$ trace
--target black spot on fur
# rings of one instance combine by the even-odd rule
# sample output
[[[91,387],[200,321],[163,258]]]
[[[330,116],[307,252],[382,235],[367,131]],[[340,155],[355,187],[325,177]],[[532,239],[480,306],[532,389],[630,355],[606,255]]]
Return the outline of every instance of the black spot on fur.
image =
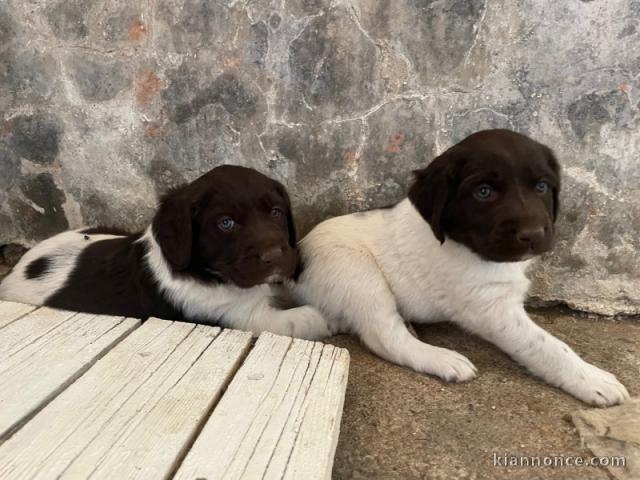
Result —
[[[51,266],[51,259],[47,257],[41,257],[31,262],[26,268],[25,273],[26,278],[30,280],[34,280],[39,278],[48,272]]]

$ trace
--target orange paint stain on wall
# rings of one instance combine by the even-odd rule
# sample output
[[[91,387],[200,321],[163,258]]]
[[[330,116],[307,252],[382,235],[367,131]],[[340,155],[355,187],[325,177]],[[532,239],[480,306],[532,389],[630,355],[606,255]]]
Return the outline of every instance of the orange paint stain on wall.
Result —
[[[149,101],[162,87],[162,82],[153,71],[148,71],[139,77],[136,82],[136,98],[139,105],[143,106],[147,105]]]
[[[158,124],[154,123],[149,123],[151,124],[148,124],[145,130],[145,137],[150,138],[155,138],[157,137],[159,133],[160,127]]]
[[[397,132],[390,138],[390,142],[385,150],[387,153],[391,153],[395,154],[400,152],[405,139],[405,135],[401,132]]]
[[[128,29],[128,33],[130,41],[139,41],[142,37],[142,36],[147,34],[148,30],[145,24],[140,19],[136,19],[129,24]]]
[[[223,64],[225,68],[237,68],[241,65],[241,60],[238,58],[233,57],[229,57],[224,59]]]
[[[343,156],[343,160],[346,164],[351,165],[356,164],[359,162],[360,158],[356,150],[348,150]]]

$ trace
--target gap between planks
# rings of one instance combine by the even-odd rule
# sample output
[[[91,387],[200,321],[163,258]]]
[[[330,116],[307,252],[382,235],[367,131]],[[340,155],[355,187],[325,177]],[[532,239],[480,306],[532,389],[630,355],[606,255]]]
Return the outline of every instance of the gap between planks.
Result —
[[[207,478],[211,479],[302,478],[306,480],[330,478],[338,435],[347,382],[349,358],[347,351],[337,347],[263,333],[235,377],[176,473],[175,479]]]
[[[236,331],[186,323],[149,319],[99,361],[82,377],[63,392],[0,448],[0,478],[85,478],[89,476],[100,478],[166,478],[188,449],[222,393],[221,389],[236,372],[250,346],[250,333]]]
[[[44,307],[35,309],[6,325],[0,331],[0,402],[2,406],[0,413],[0,445],[8,439],[62,392],[90,369],[93,365],[139,325],[139,320],[120,317],[110,317],[52,309]]]
[[[0,330],[6,326],[18,320],[29,313],[38,308],[38,307],[31,305],[6,301],[0,301]]]

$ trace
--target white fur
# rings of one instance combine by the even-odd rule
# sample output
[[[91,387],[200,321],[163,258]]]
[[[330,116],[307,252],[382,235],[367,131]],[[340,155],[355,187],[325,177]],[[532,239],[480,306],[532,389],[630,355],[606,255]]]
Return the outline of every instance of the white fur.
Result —
[[[406,199],[393,208],[349,215],[327,220],[316,227],[300,243],[304,272],[292,289],[298,300],[318,308],[324,313],[333,332],[356,333],[370,349],[387,360],[452,381],[470,380],[476,376],[476,368],[468,359],[454,351],[429,345],[412,336],[406,325],[407,321],[428,323],[449,320],[493,343],[526,367],[534,374],[588,403],[604,406],[619,403],[629,397],[625,387],[610,374],[584,361],[565,344],[536,325],[525,312],[523,303],[529,282],[524,274],[529,262],[497,263],[484,260],[464,246],[449,239],[441,245],[410,201]]]
[[[263,284],[248,288],[241,288],[231,284],[209,285],[191,278],[177,277],[172,274],[150,227],[139,241],[147,243],[148,253],[145,258],[165,299],[181,311],[186,318],[196,318],[236,329],[250,331],[257,335],[265,330],[277,334],[308,339],[317,339],[325,337],[329,334],[326,324],[322,316],[315,308],[307,306],[281,310],[272,306],[273,297],[277,294],[271,285]]]
[[[41,242],[24,254],[8,276],[0,284],[0,300],[7,300],[36,305],[43,305],[47,298],[62,288],[75,266],[78,257],[87,246],[98,241],[118,237],[113,235],[83,235],[80,230],[68,231],[54,236]],[[26,268],[31,262],[42,257],[49,257],[50,263],[47,274],[35,280],[26,279]]]

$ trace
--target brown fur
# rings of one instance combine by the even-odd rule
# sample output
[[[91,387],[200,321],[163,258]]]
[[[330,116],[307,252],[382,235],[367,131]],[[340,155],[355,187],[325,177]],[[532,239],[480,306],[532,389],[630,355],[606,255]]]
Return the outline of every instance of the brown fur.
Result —
[[[554,233],[554,225],[559,207],[560,171],[559,164],[549,148],[523,135],[507,130],[487,130],[473,134],[446,151],[423,169],[415,172],[416,179],[409,193],[410,200],[429,224],[440,243],[449,238],[465,245],[485,259],[500,262],[516,261],[529,256],[541,254],[551,249]],[[491,193],[488,199],[479,198],[480,189],[488,187]],[[549,186],[546,192],[535,190],[540,181]]]

